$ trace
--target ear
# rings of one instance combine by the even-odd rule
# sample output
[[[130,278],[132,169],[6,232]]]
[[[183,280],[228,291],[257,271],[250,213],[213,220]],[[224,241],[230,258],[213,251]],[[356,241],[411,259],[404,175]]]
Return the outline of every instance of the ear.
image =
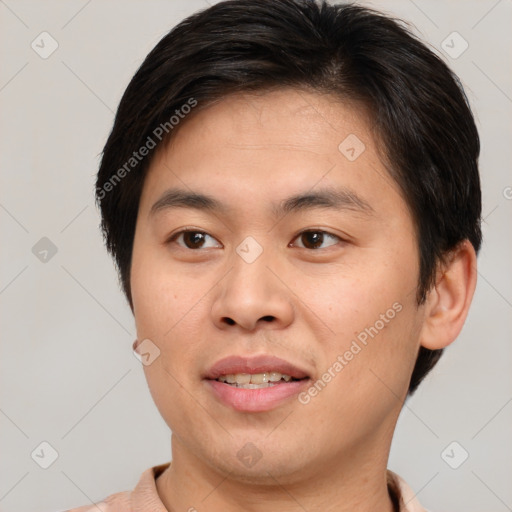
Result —
[[[475,290],[477,277],[476,258],[475,250],[469,241],[465,240],[454,249],[439,266],[436,277],[436,284],[428,293],[425,306],[425,315],[420,340],[422,346],[430,350],[441,349],[449,345],[456,339],[463,327]]]

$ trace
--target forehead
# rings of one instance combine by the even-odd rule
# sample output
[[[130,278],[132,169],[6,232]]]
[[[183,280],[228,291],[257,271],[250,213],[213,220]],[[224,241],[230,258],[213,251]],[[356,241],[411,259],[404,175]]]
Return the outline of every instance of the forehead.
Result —
[[[374,136],[371,132],[372,123],[366,108],[360,103],[346,103],[332,95],[290,88],[250,93],[246,92],[229,95],[204,107],[200,105],[186,118],[171,139],[170,147],[180,145],[194,132],[195,137],[205,137],[205,143],[217,141],[230,145],[231,149],[250,150],[286,150],[312,152],[324,156],[327,150],[338,150],[338,143],[348,134],[357,132],[369,146],[374,146]]]
[[[148,172],[142,198],[144,204],[149,195],[153,200],[167,188],[179,188],[224,197],[230,204],[242,206],[244,202],[273,203],[273,211],[279,199],[319,188],[342,186],[347,191],[356,193],[363,202],[372,203],[401,200],[398,188],[380,158],[375,137],[366,110],[360,106],[345,104],[332,96],[291,89],[284,89],[271,92],[233,95],[194,113],[183,120],[168,145],[158,150]]]

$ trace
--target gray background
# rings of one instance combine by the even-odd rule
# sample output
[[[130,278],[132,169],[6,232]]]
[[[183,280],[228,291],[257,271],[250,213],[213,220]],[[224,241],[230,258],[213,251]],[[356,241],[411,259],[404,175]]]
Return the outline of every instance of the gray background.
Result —
[[[130,350],[135,333],[132,315],[119,289],[113,266],[104,249],[98,228],[99,217],[93,201],[94,175],[123,90],[147,53],[170,28],[190,13],[208,6],[206,0],[128,1],[0,1],[0,105],[0,149],[1,175],[0,198],[1,257],[0,286],[1,325],[0,394],[0,511],[57,511],[96,501],[112,493],[133,488],[144,468],[170,460],[170,435],[153,404],[140,365]],[[446,352],[439,365],[402,411],[388,466],[406,479],[427,509],[463,512],[512,510],[512,375],[511,369],[512,247],[510,232],[512,205],[511,146],[512,68],[512,2],[508,0],[462,1],[392,0],[368,4],[413,22],[418,33],[435,48],[460,76],[476,114],[482,142],[481,171],[483,191],[484,243],[479,259],[479,279],[475,299],[466,325],[458,341]],[[442,42],[456,30],[470,46],[455,59],[442,50]],[[34,39],[39,51],[48,51],[51,42],[38,35],[47,30],[60,46],[45,60],[30,47]],[[52,455],[42,442],[48,442],[60,455],[47,470],[40,467]],[[49,238],[58,251],[44,256],[45,240],[31,250],[43,236]],[[448,38],[452,53],[461,49],[462,40]],[[456,469],[450,468],[462,460],[466,450],[470,457]]]

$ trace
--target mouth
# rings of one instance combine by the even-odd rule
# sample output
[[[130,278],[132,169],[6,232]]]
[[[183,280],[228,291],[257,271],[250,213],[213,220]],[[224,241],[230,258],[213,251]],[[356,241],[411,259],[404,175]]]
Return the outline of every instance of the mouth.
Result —
[[[283,383],[304,380],[307,376],[302,379],[298,379],[286,374],[275,371],[270,371],[256,374],[242,373],[223,375],[216,380],[234,387],[246,389],[262,389],[279,385]]]
[[[273,409],[300,392],[310,382],[310,377],[306,371],[287,361],[273,356],[262,355],[253,357],[232,356],[221,360],[214,364],[203,377],[216,399],[234,409],[245,412],[261,412]]]

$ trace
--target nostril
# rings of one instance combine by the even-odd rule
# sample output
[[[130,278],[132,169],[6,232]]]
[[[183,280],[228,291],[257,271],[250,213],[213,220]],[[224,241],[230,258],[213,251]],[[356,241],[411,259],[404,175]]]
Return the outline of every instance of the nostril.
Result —
[[[275,320],[275,317],[271,315],[266,315],[268,316],[261,317],[260,321],[261,320],[269,322]],[[233,319],[229,317],[226,317],[222,320],[225,322],[229,325],[235,325],[236,323]]]

